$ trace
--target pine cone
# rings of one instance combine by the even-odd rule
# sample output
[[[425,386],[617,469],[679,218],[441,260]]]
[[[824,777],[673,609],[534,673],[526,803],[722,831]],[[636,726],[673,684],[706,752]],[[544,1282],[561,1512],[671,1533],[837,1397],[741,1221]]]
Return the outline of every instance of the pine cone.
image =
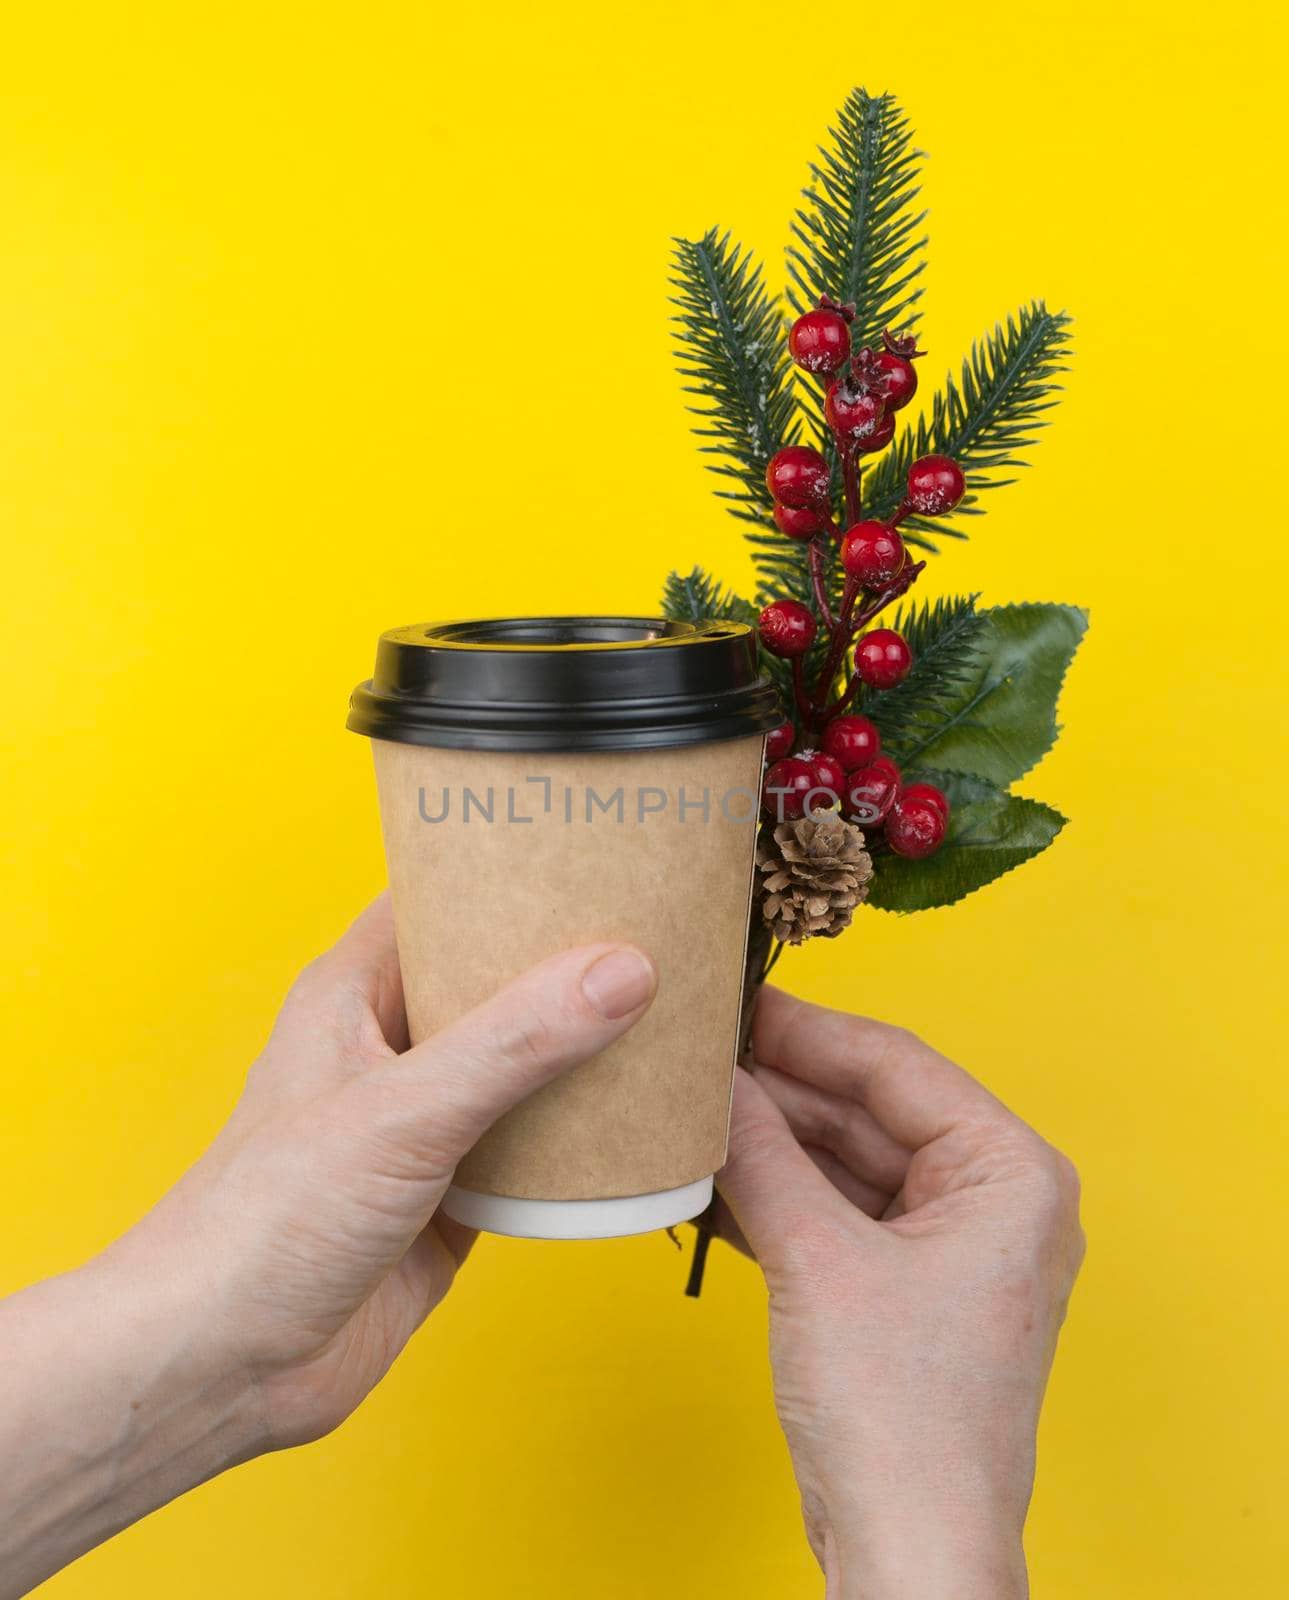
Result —
[[[813,936],[834,937],[850,924],[854,908],[866,898],[873,867],[860,828],[829,811],[763,828],[757,847],[757,867],[764,876],[762,914],[778,940],[796,945]]]

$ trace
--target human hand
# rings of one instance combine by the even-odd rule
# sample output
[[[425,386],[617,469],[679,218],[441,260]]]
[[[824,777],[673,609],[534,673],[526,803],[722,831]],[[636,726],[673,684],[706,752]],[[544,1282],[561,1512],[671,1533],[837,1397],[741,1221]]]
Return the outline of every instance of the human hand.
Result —
[[[308,966],[291,991],[231,1119],[206,1154],[158,1207],[108,1253],[113,1266],[128,1278],[163,1278],[199,1312],[213,1359],[243,1374],[258,1399],[267,1449],[318,1438],[342,1421],[385,1373],[414,1330],[444,1296],[476,1235],[436,1211],[460,1158],[504,1111],[562,1071],[602,1051],[645,1013],[657,985],[654,966],[634,947],[597,944],[550,958],[441,1033],[409,1049],[388,895],[380,897],[333,949]]]
[[[806,1004],[769,988],[758,1001],[750,1072],[737,1072],[729,1160],[719,1179],[718,1231],[758,1260],[769,1287],[771,1352],[776,1400],[800,1488],[808,1536],[837,1600],[915,1595],[921,1600],[1010,1600],[1027,1592],[1021,1536],[1032,1485],[1038,1413],[1068,1297],[1083,1253],[1073,1166],[963,1071],[903,1030]]]
[[[197,1483],[260,1452],[317,1438],[338,1424],[382,1377],[416,1327],[445,1294],[475,1235],[436,1212],[458,1161],[501,1113],[561,1072],[600,1052],[644,1014],[657,986],[653,964],[629,945],[595,944],[546,960],[442,1032],[409,1049],[390,909],[384,896],[294,986],[233,1115],[208,1152],[137,1227],[84,1267],[0,1302],[0,1600],[13,1600],[94,1545]]]

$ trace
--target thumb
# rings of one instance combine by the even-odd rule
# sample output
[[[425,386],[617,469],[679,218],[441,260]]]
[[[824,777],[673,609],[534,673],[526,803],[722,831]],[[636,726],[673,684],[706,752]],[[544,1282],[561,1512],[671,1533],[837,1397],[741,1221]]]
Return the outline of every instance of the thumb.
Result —
[[[385,1109],[382,1131],[417,1151],[420,1163],[447,1176],[476,1141],[503,1113],[562,1072],[599,1054],[635,1024],[653,1002],[658,976],[651,959],[632,945],[595,944],[554,956],[527,971],[487,1001],[365,1078]]]
[[[768,1274],[789,1270],[811,1243],[832,1227],[851,1225],[852,1216],[860,1215],[847,1203],[798,1142],[781,1110],[749,1073],[739,1068],[735,1073],[728,1158],[715,1184],[762,1269]]]

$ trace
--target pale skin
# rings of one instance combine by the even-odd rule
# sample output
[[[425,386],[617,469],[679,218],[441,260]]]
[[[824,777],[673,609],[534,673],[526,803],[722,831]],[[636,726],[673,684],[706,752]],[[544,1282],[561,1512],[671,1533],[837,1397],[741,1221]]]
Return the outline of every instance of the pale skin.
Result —
[[[436,1211],[458,1159],[504,1110],[625,1032],[649,1009],[657,983],[652,961],[629,946],[593,945],[551,958],[443,1032],[409,1050],[389,908],[383,897],[297,981],[229,1122],[190,1172],[132,1231],[84,1267],[0,1303],[0,1600],[15,1600],[94,1545],[199,1483],[256,1455],[322,1438],[356,1409],[451,1286],[475,1236]],[[1058,1330],[1081,1254],[1076,1183],[1070,1165],[961,1070],[897,1028],[812,1007],[768,990],[758,1009],[752,1072],[737,1074],[729,1161],[719,1179],[721,1233],[759,1262],[769,1288],[771,1351],[777,1405],[800,1486],[807,1534],[825,1574],[827,1595],[845,1600],[1004,1600],[1027,1593],[1021,1535],[1032,1482],[1036,1422]]]

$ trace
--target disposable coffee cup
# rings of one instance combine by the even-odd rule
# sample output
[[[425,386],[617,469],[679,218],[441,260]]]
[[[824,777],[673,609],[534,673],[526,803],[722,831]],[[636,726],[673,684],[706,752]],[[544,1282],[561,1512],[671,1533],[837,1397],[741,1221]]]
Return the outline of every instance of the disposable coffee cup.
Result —
[[[706,1208],[725,1152],[739,1021],[765,733],[783,717],[775,690],[758,673],[752,631],[732,622],[683,623],[621,617],[555,617],[472,621],[398,628],[380,638],[373,678],[353,691],[348,728],[371,738],[409,1026],[413,1043],[439,1030],[540,959],[577,944],[626,940],[648,950],[659,967],[659,992],[646,1016],[605,1052],[540,1089],[499,1121],[459,1165],[442,1209],[476,1228],[525,1238],[594,1238],[638,1233],[688,1220]]]

